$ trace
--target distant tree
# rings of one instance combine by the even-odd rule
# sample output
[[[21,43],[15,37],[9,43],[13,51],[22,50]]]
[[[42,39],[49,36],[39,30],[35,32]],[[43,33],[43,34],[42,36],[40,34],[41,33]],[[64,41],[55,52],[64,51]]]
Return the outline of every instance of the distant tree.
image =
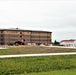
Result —
[[[55,40],[54,43],[54,45],[60,45],[60,42],[59,42]]]

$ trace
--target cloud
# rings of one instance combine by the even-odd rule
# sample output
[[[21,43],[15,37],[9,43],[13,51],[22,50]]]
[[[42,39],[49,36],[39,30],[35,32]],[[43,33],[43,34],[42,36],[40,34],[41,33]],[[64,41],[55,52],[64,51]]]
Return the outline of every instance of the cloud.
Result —
[[[24,1],[25,0],[20,1],[22,0],[18,1],[17,0],[15,1],[10,0],[12,1],[7,0],[9,1],[0,1],[0,24],[1,28],[19,28],[17,27],[24,29],[32,29],[52,31],[53,33],[53,40],[57,39],[58,40],[66,39],[71,38],[71,39],[76,37],[76,20],[75,22],[76,18],[76,1],[72,0],[74,1],[54,1],[56,0],[52,1],[53,0],[49,1],[50,0],[46,1],[47,0],[43,1],[29,1],[31,0],[27,1],[28,0]]]

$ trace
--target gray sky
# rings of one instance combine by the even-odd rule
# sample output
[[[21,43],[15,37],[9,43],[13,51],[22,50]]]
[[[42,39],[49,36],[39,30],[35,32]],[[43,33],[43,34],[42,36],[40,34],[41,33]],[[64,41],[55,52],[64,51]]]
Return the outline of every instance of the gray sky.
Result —
[[[52,34],[53,41],[56,40],[60,41],[64,39],[76,39],[76,1],[72,0],[74,1],[68,0],[65,1],[61,0],[62,1],[58,0],[57,1],[55,0],[35,0],[37,1],[33,0],[32,1],[30,0],[15,0],[17,1],[10,0],[4,1],[6,0],[1,1],[3,0],[0,0],[0,28],[18,28],[25,29],[29,30],[27,29],[36,30],[42,30],[54,32]]]

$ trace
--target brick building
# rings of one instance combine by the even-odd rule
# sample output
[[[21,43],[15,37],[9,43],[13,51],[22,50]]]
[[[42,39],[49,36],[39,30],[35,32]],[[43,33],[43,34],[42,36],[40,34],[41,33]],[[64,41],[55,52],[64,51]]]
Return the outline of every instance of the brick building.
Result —
[[[40,31],[30,30],[26,30],[15,28],[17,29],[0,29],[0,45],[8,45],[21,44],[33,43],[40,44],[50,44],[52,39],[52,32],[44,31]]]

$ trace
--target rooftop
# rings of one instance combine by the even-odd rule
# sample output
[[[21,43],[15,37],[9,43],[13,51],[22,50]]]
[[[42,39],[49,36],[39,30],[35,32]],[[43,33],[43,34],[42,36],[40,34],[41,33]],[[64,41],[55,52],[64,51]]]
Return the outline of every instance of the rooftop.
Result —
[[[37,30],[28,30],[17,28],[10,28],[8,29],[0,29],[0,30],[5,31],[28,31],[33,32],[31,31],[40,32],[48,32],[53,33],[49,31]]]
[[[75,40],[76,39],[72,39],[68,40],[63,40],[60,42],[74,42]]]

